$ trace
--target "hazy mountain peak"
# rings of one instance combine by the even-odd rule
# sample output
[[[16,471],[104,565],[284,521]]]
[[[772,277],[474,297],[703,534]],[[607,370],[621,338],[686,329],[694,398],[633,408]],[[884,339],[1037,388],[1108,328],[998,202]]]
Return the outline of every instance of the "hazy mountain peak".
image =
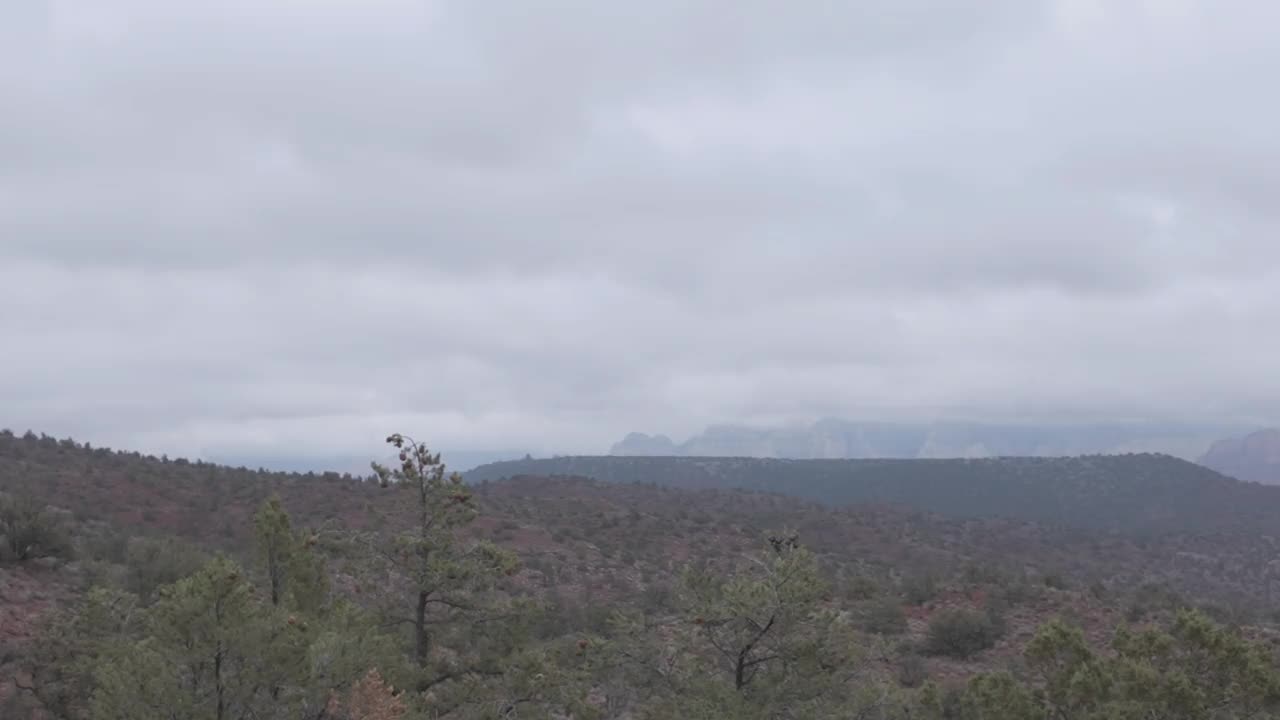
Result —
[[[1048,456],[1156,452],[1190,460],[1198,459],[1213,442],[1224,435],[1240,431],[1239,427],[1161,423],[1003,424],[959,421],[900,423],[856,421],[825,418],[811,425],[765,428],[720,424],[711,426],[682,443],[674,443],[667,436],[632,433],[611,448],[610,455],[658,455],[816,459],[988,457],[995,456]]]
[[[1217,441],[1198,461],[1207,467],[1242,480],[1274,484],[1280,484],[1280,429],[1268,428],[1244,435]]]
[[[660,434],[652,436],[644,433],[631,432],[623,440],[613,445],[610,451],[611,455],[632,455],[653,456],[674,455],[679,454],[674,443],[669,437]]]

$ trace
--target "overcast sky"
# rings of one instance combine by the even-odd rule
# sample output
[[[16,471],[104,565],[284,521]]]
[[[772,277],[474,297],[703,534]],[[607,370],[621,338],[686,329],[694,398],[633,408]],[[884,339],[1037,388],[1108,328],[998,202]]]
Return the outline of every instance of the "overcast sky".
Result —
[[[410,431],[441,448],[602,451],[629,429],[685,436],[712,422],[776,423],[838,417],[1167,418],[1275,422],[1280,413],[1280,3],[1245,0],[881,0],[851,2],[291,0],[8,0],[0,3],[0,424],[117,446],[191,455],[370,452],[389,431]]]

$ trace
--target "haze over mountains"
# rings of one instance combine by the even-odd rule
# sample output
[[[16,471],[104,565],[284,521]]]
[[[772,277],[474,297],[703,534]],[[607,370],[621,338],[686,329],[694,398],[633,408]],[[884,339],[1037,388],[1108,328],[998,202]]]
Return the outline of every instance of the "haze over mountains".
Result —
[[[611,447],[610,455],[643,456],[765,457],[804,459],[883,458],[968,458],[1006,456],[1055,456],[1141,452],[1161,453],[1196,461],[1219,439],[1249,430],[1240,426],[1204,423],[1108,423],[1041,425],[946,421],[923,423],[888,423],[824,419],[808,427],[758,428],[735,425],[716,425],[678,445],[667,436],[632,433]]]
[[[1227,475],[1243,480],[1269,484],[1280,484],[1280,429],[1273,428],[1259,431],[1243,436],[1224,439],[1217,442],[1198,460],[1201,464]]]
[[[203,459],[209,462],[232,467],[243,467],[278,472],[300,473],[313,472],[333,472],[363,475],[370,471],[370,455],[345,454],[339,455],[295,455],[256,453],[237,453],[212,455]],[[445,448],[439,450],[443,460],[450,469],[463,472],[484,464],[521,458],[527,455],[527,450],[452,450]]]

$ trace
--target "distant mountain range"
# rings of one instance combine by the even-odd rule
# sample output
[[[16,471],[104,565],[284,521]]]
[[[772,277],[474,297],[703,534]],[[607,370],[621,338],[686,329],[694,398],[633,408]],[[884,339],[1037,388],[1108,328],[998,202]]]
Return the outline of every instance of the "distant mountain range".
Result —
[[[1246,435],[1217,441],[1199,460],[1200,464],[1237,479],[1275,485],[1280,485],[1280,429],[1273,428],[1259,431]]]
[[[610,448],[610,455],[629,456],[748,457],[806,459],[900,458],[904,459],[997,457],[1002,456],[1055,456],[1152,452],[1197,461],[1218,439],[1248,431],[1252,428],[1228,425],[1153,423],[1070,424],[1053,425],[997,424],[966,422],[900,423],[862,422],[826,419],[807,427],[785,428],[758,428],[730,425],[716,425],[680,444],[663,435],[630,434]]]

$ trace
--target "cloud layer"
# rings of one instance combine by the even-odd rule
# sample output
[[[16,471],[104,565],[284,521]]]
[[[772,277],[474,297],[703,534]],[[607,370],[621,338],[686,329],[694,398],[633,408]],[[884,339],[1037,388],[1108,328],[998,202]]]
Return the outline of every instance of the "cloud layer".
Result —
[[[1280,120],[1280,97],[1267,89],[1280,69],[1280,6],[1243,0],[1031,0],[814,3],[801,8],[761,2],[513,3],[405,0],[227,0],[212,2],[49,0],[4,5],[0,20],[0,424],[174,454],[365,452],[390,430],[410,429],[444,447],[600,451],[629,429],[687,434],[712,421],[781,422],[825,416],[1159,417],[1280,421]]]

